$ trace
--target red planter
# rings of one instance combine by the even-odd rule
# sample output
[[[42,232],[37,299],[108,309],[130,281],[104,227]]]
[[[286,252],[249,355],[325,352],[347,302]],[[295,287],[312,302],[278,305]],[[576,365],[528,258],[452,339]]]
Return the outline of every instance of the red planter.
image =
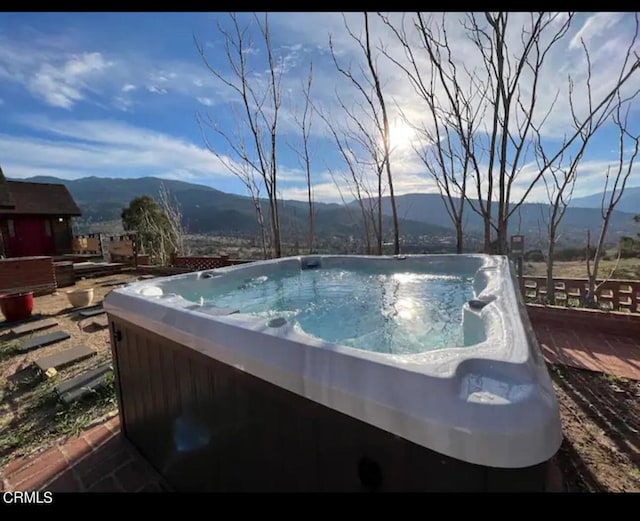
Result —
[[[11,322],[25,319],[31,316],[33,309],[33,292],[27,292],[23,293],[17,293],[0,295],[0,309],[7,321]]]

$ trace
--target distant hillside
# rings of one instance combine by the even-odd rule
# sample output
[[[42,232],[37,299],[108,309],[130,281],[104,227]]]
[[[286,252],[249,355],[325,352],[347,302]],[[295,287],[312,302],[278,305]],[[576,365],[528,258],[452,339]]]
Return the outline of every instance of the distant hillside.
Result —
[[[157,198],[162,183],[179,203],[182,211],[184,223],[190,233],[227,233],[252,234],[258,232],[253,204],[248,197],[223,192],[207,186],[173,180],[164,180],[152,177],[129,179],[89,177],[75,180],[63,180],[55,177],[37,176],[22,180],[33,182],[61,183],[67,186],[82,211],[81,223],[92,224],[120,220],[121,212],[134,197],[148,194]],[[358,220],[358,213],[339,204],[315,203],[316,233],[320,235],[360,235],[353,222]],[[281,221],[284,233],[304,236],[307,225],[307,203],[293,200],[282,200],[280,208]],[[414,236],[426,235],[437,236],[451,236],[451,224],[435,225],[419,221],[406,220],[402,224],[403,233]],[[384,228],[391,231],[391,219],[385,216]],[[263,202],[263,211],[268,215],[267,203]]]
[[[128,179],[90,177],[68,181],[52,177],[36,176],[25,181],[62,183],[66,185],[83,212],[82,223],[91,224],[119,221],[121,212],[134,197],[147,194],[157,197],[162,183],[179,202],[187,230],[193,233],[214,233],[253,234],[258,232],[253,205],[248,197],[223,192],[207,186],[173,180],[163,180],[151,177]],[[396,199],[403,234],[416,237],[421,236],[452,237],[453,229],[439,194],[406,194]],[[341,204],[316,203],[316,233],[320,235],[361,236],[358,207],[354,201],[348,208]],[[560,244],[565,245],[584,244],[587,229],[596,233],[602,223],[598,208],[577,207],[597,198],[599,207],[599,196],[592,196],[576,199],[566,213],[562,226]],[[515,213],[509,233],[524,233],[527,249],[540,244],[545,205],[527,202]],[[284,200],[281,204],[281,220],[284,234],[304,237],[307,224],[307,203],[302,201]],[[633,221],[633,214],[617,210],[612,216],[608,242],[613,243],[618,235],[636,235],[639,225]],[[464,231],[474,237],[482,234],[482,219],[467,204]],[[391,234],[391,205],[386,197],[383,202],[385,236],[389,241]],[[640,188],[629,188],[625,194],[626,209],[640,200]],[[264,213],[268,215],[267,203],[263,202]]]
[[[619,202],[616,207],[616,210],[636,214],[640,214],[640,187],[627,187],[624,192]],[[602,198],[602,194],[594,194],[587,196],[573,199],[570,205],[574,207],[591,208],[600,208]],[[610,191],[606,194],[610,197]]]
[[[440,226],[451,226],[449,217],[439,194],[407,194],[396,198],[399,217]],[[595,233],[600,229],[602,220],[599,209],[575,207],[571,206],[567,210],[561,225],[560,243],[566,245],[585,243],[587,229]],[[510,224],[510,234],[521,233],[525,235],[526,248],[532,247],[540,241],[540,235],[544,236],[544,223],[547,216],[547,205],[536,203],[525,203],[513,215]],[[615,211],[611,217],[608,241],[612,243],[617,242],[616,236],[634,234],[638,232],[638,224],[633,221],[633,213]],[[483,228],[483,219],[466,204],[465,209],[465,231],[481,233]],[[387,215],[392,215],[389,197],[383,200],[383,212]]]

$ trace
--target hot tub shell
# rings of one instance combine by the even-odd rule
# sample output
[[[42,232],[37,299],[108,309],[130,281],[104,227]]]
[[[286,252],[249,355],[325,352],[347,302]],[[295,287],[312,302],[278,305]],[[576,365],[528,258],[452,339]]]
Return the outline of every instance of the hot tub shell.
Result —
[[[418,255],[402,257],[321,256],[279,259],[135,283],[111,292],[103,303],[109,317],[122,432],[176,489],[200,491],[245,490],[257,491],[278,490],[544,490],[546,463],[562,442],[559,415],[552,385],[527,315],[511,265],[506,257],[478,255]],[[335,266],[356,268],[363,265],[407,271],[426,265],[435,272],[466,270],[473,273],[474,301],[462,308],[465,346],[424,352],[413,355],[387,355],[323,342],[298,331],[289,322],[267,320],[185,300],[180,294],[208,284],[228,283],[288,270]]]

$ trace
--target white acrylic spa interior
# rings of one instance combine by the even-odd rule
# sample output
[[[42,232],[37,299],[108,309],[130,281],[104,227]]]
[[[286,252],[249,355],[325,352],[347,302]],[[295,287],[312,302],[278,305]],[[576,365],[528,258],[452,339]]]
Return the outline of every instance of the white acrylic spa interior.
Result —
[[[395,257],[327,256],[276,259],[133,283],[109,293],[103,305],[107,312],[273,384],[437,452],[468,462],[492,467],[513,468],[528,467],[548,460],[558,449],[562,440],[558,408],[552,385],[519,292],[513,270],[506,257],[482,255],[416,255]],[[364,266],[408,272],[431,267],[438,273],[472,271],[474,300],[461,308],[464,345],[403,355],[384,354],[327,343],[302,332],[284,319],[267,319],[196,303],[181,296],[217,284],[240,283],[254,277],[317,267],[353,269]]]

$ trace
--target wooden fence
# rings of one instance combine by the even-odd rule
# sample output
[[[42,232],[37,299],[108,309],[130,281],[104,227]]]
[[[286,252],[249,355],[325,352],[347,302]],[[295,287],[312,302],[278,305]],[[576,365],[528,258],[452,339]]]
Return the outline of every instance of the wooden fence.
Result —
[[[640,281],[634,280],[610,279],[600,286],[596,293],[596,302],[602,307],[614,310],[636,313],[640,312]],[[556,303],[567,302],[572,299],[582,303],[586,301],[588,285],[587,279],[565,278],[554,278],[555,296]],[[547,292],[546,285],[546,277],[540,276],[524,276],[524,295],[526,299],[541,303],[545,300]]]
[[[103,252],[102,235],[99,233],[79,235],[73,237],[72,246],[72,254],[83,255],[91,255],[102,256]]]

